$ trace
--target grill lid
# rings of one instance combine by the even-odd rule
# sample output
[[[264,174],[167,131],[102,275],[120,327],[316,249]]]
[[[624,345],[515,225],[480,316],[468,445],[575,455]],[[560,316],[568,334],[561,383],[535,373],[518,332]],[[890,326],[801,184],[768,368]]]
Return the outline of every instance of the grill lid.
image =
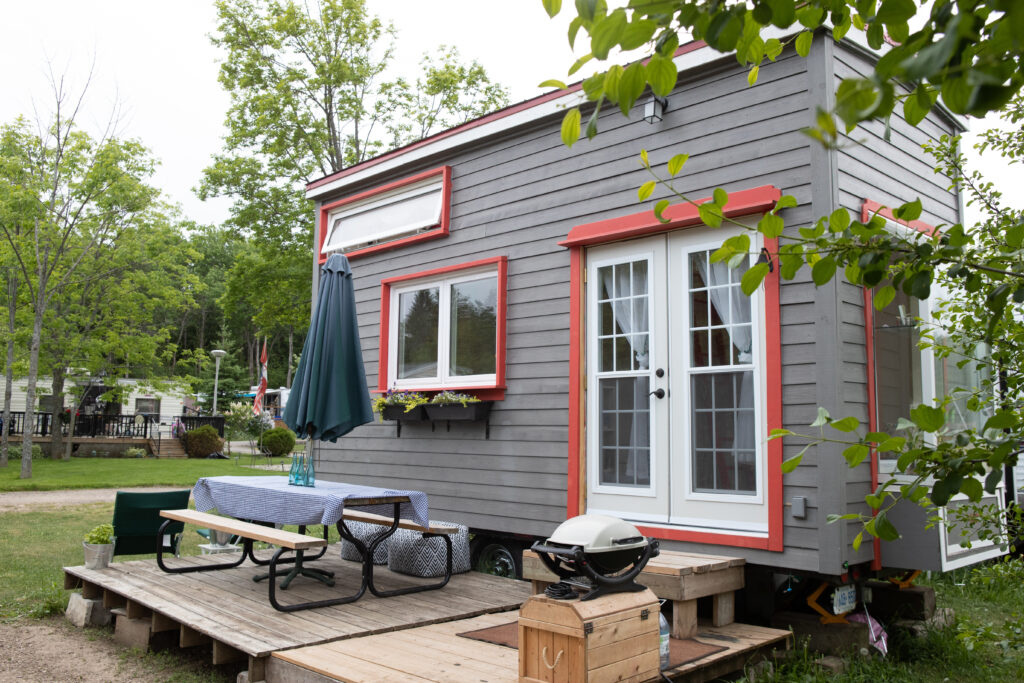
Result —
[[[587,553],[600,553],[642,548],[648,543],[635,526],[623,520],[607,515],[587,514],[572,518],[562,523],[547,541],[548,544],[570,547],[579,546]]]

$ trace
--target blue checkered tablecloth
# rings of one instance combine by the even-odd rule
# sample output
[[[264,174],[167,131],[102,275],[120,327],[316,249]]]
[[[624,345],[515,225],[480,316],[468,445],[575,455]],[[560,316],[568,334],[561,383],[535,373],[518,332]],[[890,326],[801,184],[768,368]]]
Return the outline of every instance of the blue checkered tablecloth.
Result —
[[[335,524],[342,518],[346,500],[392,496],[407,496],[410,502],[401,503],[401,516],[423,526],[429,526],[427,495],[420,491],[397,490],[317,480],[315,487],[289,485],[287,476],[219,476],[199,479],[192,491],[197,511],[207,511],[215,508],[221,513],[235,518],[294,525]],[[392,517],[393,504],[370,506],[359,505],[360,510]]]

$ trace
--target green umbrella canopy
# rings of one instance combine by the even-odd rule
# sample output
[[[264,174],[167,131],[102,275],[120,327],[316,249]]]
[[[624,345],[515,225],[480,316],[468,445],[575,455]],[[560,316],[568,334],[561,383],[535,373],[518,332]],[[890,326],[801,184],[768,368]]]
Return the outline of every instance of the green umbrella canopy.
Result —
[[[322,267],[317,302],[283,417],[286,424],[299,435],[318,440],[335,441],[356,427],[373,420],[359,339],[351,271],[347,257],[334,253]]]

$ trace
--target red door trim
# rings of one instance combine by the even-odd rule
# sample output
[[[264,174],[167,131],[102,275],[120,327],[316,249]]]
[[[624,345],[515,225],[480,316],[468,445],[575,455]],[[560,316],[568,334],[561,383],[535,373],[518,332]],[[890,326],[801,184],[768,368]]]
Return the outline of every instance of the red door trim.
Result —
[[[574,227],[562,244],[570,248],[570,336],[567,518],[586,512],[580,504],[584,483],[585,444],[581,436],[585,422],[582,388],[585,370],[584,347],[584,305],[583,276],[586,246],[644,235],[652,235],[683,227],[701,224],[695,207],[686,204],[692,209],[696,222],[680,206],[669,224],[660,223],[651,211]],[[762,549],[777,552],[783,551],[783,477],[781,467],[783,452],[781,439],[775,439],[766,444],[766,481],[768,513],[768,535],[736,535],[652,526],[638,526],[643,534],[663,539],[737,547]],[[782,426],[781,337],[779,286],[778,263],[764,280],[764,311],[766,342],[765,380],[767,391],[765,416],[768,431]],[[781,193],[776,187],[766,186],[731,194],[725,214],[735,216],[770,210]],[[764,244],[773,256],[778,253],[777,239],[765,239]]]

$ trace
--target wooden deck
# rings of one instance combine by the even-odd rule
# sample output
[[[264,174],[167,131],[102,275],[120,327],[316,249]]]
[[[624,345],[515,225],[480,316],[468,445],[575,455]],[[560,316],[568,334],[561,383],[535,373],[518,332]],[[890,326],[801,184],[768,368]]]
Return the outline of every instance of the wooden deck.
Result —
[[[65,568],[65,588],[82,587],[84,598],[103,598],[105,606],[123,608],[125,617],[148,621],[152,633],[179,630],[181,647],[212,641],[214,663],[248,657],[251,682],[264,679],[266,661],[271,653],[311,645],[383,633],[484,614],[517,609],[530,594],[529,583],[472,572],[453,576],[448,586],[440,590],[383,599],[368,594],[353,604],[289,613],[278,612],[268,604],[266,582],[254,583],[251,577],[265,569],[247,563],[240,568],[188,574],[168,574],[161,571],[151,559],[115,563],[103,570],[88,570],[81,566]],[[339,547],[333,544],[314,566],[336,572],[337,588],[330,588],[309,579],[297,578],[289,590],[277,593],[282,603],[326,598],[359,585],[360,565],[340,559]],[[375,583],[383,590],[414,584],[422,580],[391,573],[384,566],[375,571]],[[168,566],[224,562],[224,555],[167,559]]]
[[[373,635],[274,653],[267,666],[267,683],[324,683],[328,681],[343,681],[347,683],[433,682],[468,683],[489,683],[518,681],[518,650],[460,637],[456,634],[515,621],[519,615],[517,611],[476,617],[465,620],[435,624],[387,634]],[[790,636],[789,631],[734,623],[724,626],[702,625],[694,639],[726,649],[665,672],[673,681],[708,681],[737,670],[774,649],[786,649]]]

